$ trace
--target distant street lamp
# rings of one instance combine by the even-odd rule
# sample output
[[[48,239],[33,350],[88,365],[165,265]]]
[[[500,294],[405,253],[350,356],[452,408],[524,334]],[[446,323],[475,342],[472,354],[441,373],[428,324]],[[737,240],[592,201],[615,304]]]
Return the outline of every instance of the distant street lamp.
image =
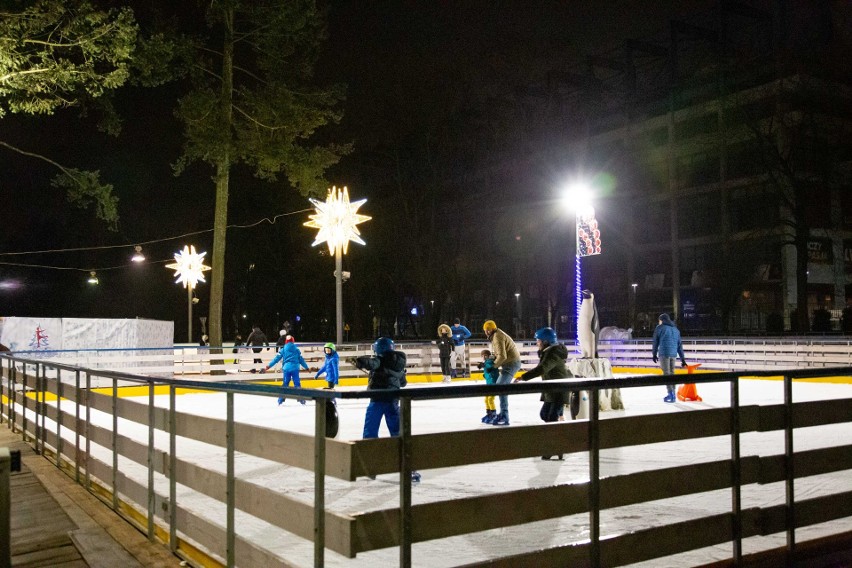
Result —
[[[192,332],[192,317],[193,291],[198,282],[205,282],[204,272],[212,268],[203,264],[204,258],[207,252],[197,253],[194,246],[184,246],[183,250],[174,254],[175,263],[167,264],[166,268],[174,270],[177,278],[175,283],[182,283],[187,290],[188,308],[188,342],[193,343]]]
[[[336,299],[336,339],[338,344],[343,343],[343,327],[342,286],[344,279],[344,273],[342,269],[342,257],[348,250],[349,240],[364,245],[366,243],[361,239],[357,225],[371,219],[371,217],[357,213],[358,208],[365,203],[366,199],[350,202],[347,187],[339,188],[333,186],[328,192],[325,202],[314,199],[309,199],[315,208],[316,213],[310,216],[310,220],[304,223],[305,226],[319,229],[312,246],[326,242],[330,251],[335,257]]]

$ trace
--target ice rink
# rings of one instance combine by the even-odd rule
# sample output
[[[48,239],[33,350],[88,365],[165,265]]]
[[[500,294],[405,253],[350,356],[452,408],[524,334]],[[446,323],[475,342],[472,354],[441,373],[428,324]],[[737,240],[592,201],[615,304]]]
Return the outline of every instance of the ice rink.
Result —
[[[422,482],[413,488],[413,505],[490,493],[588,481],[587,453],[567,454],[565,461],[544,461],[531,458],[462,467],[422,471]],[[531,550],[586,540],[589,536],[589,517],[585,514],[417,544],[411,548],[414,566],[449,567]],[[729,436],[601,451],[601,477],[730,458]],[[601,537],[731,510],[731,491],[718,491],[601,511]],[[348,513],[399,507],[398,474],[347,481],[326,477],[326,506],[330,511]],[[412,430],[414,434],[497,427],[479,423],[485,411],[482,397],[420,401],[412,403]],[[601,412],[601,419],[654,413],[685,412],[730,406],[728,383],[698,385],[702,402],[665,404],[663,386],[622,389],[625,410]],[[315,410],[311,402],[304,406],[291,398],[279,407],[275,399],[248,395],[235,395],[236,421],[313,435]],[[311,504],[313,499],[313,473],[238,453],[235,462],[238,477]],[[264,543],[292,565],[312,566],[314,544],[238,511],[236,527],[240,537]],[[795,451],[852,443],[852,424],[797,429],[794,440]],[[799,499],[852,489],[852,476],[843,472],[796,480],[795,491]],[[782,404],[784,384],[776,380],[742,380],[740,391],[741,405]],[[226,395],[194,393],[177,396],[177,411],[205,416],[226,416]],[[852,397],[852,384],[796,381],[793,387],[794,402]],[[651,567],[682,567],[730,558],[732,547],[728,544],[635,565]],[[225,450],[179,437],[178,456],[225,473]],[[396,566],[400,560],[397,547],[359,554],[351,560],[326,549],[327,566]],[[338,400],[340,431],[337,439],[360,439],[367,400]],[[765,433],[746,433],[741,436],[741,456],[784,453],[783,431]],[[178,505],[224,524],[225,505],[178,485]],[[510,427],[540,424],[538,394],[510,396]],[[784,503],[784,484],[742,486],[742,508]],[[797,542],[852,529],[852,517],[831,523],[797,529]],[[744,553],[785,545],[785,534],[744,540]],[[147,427],[120,421],[119,432],[146,443]],[[144,484],[147,468],[124,460],[120,468]],[[111,416],[94,411],[92,421],[111,429]],[[168,435],[157,431],[157,449],[168,452]],[[157,492],[168,496],[168,481],[157,475]],[[93,448],[107,464],[112,457],[107,449]],[[156,405],[168,408],[169,396],[156,396]],[[388,435],[383,424],[380,436]],[[137,400],[147,403],[147,395]]]

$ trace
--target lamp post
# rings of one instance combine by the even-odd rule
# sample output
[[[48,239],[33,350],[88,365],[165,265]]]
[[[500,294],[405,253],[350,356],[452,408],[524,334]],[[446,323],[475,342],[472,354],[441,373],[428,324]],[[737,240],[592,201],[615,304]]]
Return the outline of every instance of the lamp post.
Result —
[[[344,279],[344,274],[342,268],[342,257],[348,250],[348,244],[350,240],[363,245],[366,243],[361,239],[357,225],[371,219],[371,217],[357,213],[358,208],[365,203],[366,199],[350,202],[347,187],[339,188],[333,186],[328,192],[325,202],[314,199],[310,199],[316,211],[304,225],[319,230],[312,246],[326,242],[331,254],[335,256],[336,300],[336,339],[338,344],[343,342],[342,286]]]
[[[636,317],[636,311],[637,293],[638,283],[632,283],[631,285],[633,292],[631,297],[630,316],[630,322],[628,327],[632,328],[635,323]]]
[[[203,264],[205,254],[207,252],[197,253],[194,246],[186,246],[180,251],[174,254],[175,263],[166,265],[166,267],[175,271],[176,283],[182,283],[187,290],[188,308],[188,342],[192,344],[192,319],[193,291],[198,282],[206,282],[203,273],[212,268]]]
[[[582,301],[582,266],[581,259],[586,256],[601,254],[601,244],[600,235],[594,209],[591,205],[592,199],[592,190],[588,182],[579,180],[570,184],[564,194],[563,201],[568,208],[574,212],[576,236],[575,245],[575,336],[579,342],[578,329],[579,314]]]

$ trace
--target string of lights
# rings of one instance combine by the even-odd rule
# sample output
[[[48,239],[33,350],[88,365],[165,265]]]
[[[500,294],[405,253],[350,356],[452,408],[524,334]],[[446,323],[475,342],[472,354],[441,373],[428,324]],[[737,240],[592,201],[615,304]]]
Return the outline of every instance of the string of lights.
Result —
[[[103,250],[121,248],[136,247],[137,253],[141,252],[141,245],[146,245],[187,238],[193,236],[213,232],[212,228],[179,235],[126,244],[44,250],[30,251],[6,252],[0,253],[1,257],[88,251]],[[25,263],[0,261],[0,265],[33,268],[84,272],[89,273],[121,269],[137,264],[139,260],[131,260],[131,262],[115,266],[95,268],[91,267],[84,268],[78,267],[59,266],[43,264]],[[264,223],[274,224],[280,218],[313,211],[313,209],[302,209],[295,211],[282,213],[271,217],[267,217],[248,224],[229,224],[226,229],[243,229],[252,228]],[[163,264],[174,260],[170,258],[161,260],[149,261],[146,264]]]

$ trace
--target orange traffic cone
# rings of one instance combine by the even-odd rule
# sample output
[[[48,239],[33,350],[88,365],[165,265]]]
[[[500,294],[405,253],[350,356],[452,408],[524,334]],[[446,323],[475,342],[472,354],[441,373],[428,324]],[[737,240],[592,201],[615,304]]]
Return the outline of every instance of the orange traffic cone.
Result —
[[[702,401],[702,398],[698,395],[696,385],[691,383],[687,384],[683,384],[677,391],[677,398],[681,401]],[[692,365],[686,365],[687,369],[687,374],[693,374],[695,369],[701,366],[701,364],[696,364]]]

